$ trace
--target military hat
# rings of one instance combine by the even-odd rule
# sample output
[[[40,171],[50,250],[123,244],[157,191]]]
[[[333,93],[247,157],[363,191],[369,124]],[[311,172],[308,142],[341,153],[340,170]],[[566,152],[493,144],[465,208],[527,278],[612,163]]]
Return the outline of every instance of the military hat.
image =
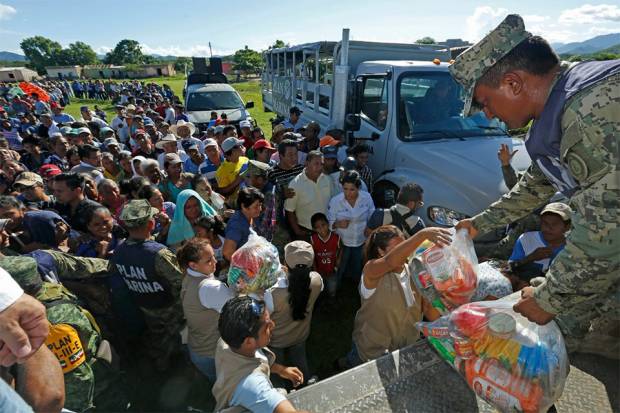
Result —
[[[252,176],[267,176],[270,167],[268,164],[255,160],[249,160],[247,168],[244,175],[251,177]]]
[[[523,19],[518,15],[513,14],[508,16],[492,31],[477,43],[469,48],[455,59],[454,63],[450,65],[449,70],[455,80],[463,86],[464,109],[464,115],[469,116],[472,112],[472,103],[474,88],[477,81],[493,66],[520,43],[533,35],[525,30]]]
[[[127,203],[123,208],[119,217],[126,227],[131,228],[139,227],[143,225],[154,216],[160,212],[157,209],[152,207],[148,201],[143,199],[141,200],[133,200]]]
[[[10,256],[0,259],[0,268],[6,270],[19,285],[28,293],[35,293],[42,287],[42,280],[38,270],[37,262],[34,258],[26,256]]]

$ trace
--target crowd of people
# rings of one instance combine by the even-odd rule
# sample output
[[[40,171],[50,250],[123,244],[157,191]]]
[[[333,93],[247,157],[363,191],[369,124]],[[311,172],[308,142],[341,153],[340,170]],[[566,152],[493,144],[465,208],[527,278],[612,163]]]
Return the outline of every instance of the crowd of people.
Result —
[[[295,412],[282,389],[297,389],[317,380],[305,352],[315,306],[331,312],[356,312],[350,351],[335,362],[339,370],[347,369],[419,340],[416,321],[437,319],[439,315],[412,283],[408,259],[425,240],[440,245],[450,244],[453,230],[427,226],[417,213],[424,205],[424,188],[413,182],[401,187],[391,208],[376,208],[372,195],[374,177],[367,163],[371,149],[361,142],[348,147],[343,129],[322,131],[319,123],[303,123],[301,109],[292,106],[289,118],[273,126],[269,137],[249,119],[234,125],[215,111],[205,131],[190,123],[177,96],[166,86],[141,82],[69,82],[46,81],[39,84],[51,98],[46,103],[36,94],[15,94],[12,86],[0,83],[0,227],[2,288],[24,291],[46,307],[50,327],[40,334],[42,345],[34,356],[3,370],[3,376],[36,411],[125,410],[131,400],[122,370],[138,359],[157,372],[165,372],[176,363],[190,363],[211,382],[217,410],[236,406],[259,412]],[[494,300],[536,283],[565,245],[571,225],[571,209],[565,202],[552,202],[511,226],[504,240],[479,252],[481,259],[499,259],[497,277],[479,280],[477,297]],[[228,283],[228,268],[236,252],[257,235],[277,247],[283,271],[275,285],[256,296],[239,294],[235,285]],[[97,108],[82,106],[80,120],[65,113],[63,108],[74,96],[115,100],[116,115],[110,120]],[[358,285],[361,308],[340,308],[339,298],[346,278]],[[513,154],[505,145],[497,152],[508,188],[516,185],[517,177],[509,162]],[[4,340],[3,366],[27,354],[11,358]],[[8,306],[0,300],[0,312]]]

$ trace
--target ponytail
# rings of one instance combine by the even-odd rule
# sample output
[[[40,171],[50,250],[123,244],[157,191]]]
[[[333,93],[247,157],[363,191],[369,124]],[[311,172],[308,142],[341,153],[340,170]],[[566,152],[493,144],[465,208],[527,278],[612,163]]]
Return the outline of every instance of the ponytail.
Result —
[[[289,303],[292,308],[292,316],[293,320],[301,320],[305,319],[307,306],[310,296],[310,277],[311,267],[302,265],[298,265],[294,268],[289,269],[288,281]]]

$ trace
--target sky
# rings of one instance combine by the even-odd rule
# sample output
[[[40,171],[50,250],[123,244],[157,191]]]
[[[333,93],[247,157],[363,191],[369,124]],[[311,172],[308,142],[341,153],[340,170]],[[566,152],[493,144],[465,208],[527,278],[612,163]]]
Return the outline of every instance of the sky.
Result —
[[[489,2],[464,0],[457,1],[381,0],[371,1],[349,0],[248,1],[244,0],[214,1],[164,0],[108,0],[104,2],[88,0],[0,0],[0,50],[21,53],[19,43],[24,38],[39,35],[47,37],[65,46],[78,40],[90,44],[97,53],[106,53],[121,39],[137,39],[145,53],[165,55],[208,56],[208,45],[211,41],[214,55],[226,55],[246,46],[256,50],[264,50],[278,38],[292,45],[323,40],[340,40],[342,28],[349,28],[352,40],[396,42],[411,42],[428,35],[440,42],[448,38],[461,38],[475,43],[510,13],[522,14],[528,31],[543,36],[552,43],[580,41],[602,34],[620,32],[620,3],[614,0],[584,2],[575,0],[530,0]]]

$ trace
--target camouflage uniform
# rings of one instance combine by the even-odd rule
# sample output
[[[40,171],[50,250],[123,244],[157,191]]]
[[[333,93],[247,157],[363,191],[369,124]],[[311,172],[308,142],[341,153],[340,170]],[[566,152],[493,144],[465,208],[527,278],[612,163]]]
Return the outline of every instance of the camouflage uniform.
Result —
[[[0,260],[0,266],[10,273],[26,292],[31,293],[46,306],[47,317],[51,325],[46,344],[58,359],[63,370],[65,382],[65,408],[75,411],[84,411],[94,408],[105,411],[118,411],[126,409],[128,404],[121,373],[112,363],[117,363],[113,356],[113,351],[108,342],[102,339],[97,323],[88,311],[79,306],[77,298],[59,283],[42,282],[38,272],[36,261],[30,257],[8,257]]]
[[[603,78],[599,73],[585,75],[580,81],[589,82],[588,86],[570,90],[571,94],[562,89],[566,97],[564,105],[550,115],[545,111],[531,126],[525,145],[536,164],[524,175],[513,189],[483,212],[473,218],[473,224],[481,233],[521,218],[544,203],[558,190],[565,193],[574,212],[571,231],[567,239],[566,247],[553,261],[543,283],[535,288],[535,298],[539,306],[546,311],[557,315],[556,321],[566,337],[569,350],[576,350],[579,339],[585,336],[593,320],[602,315],[614,321],[620,320],[620,231],[619,227],[620,193],[619,155],[620,121],[620,75],[617,61],[604,62],[585,62],[581,65],[604,64],[611,68]],[[465,115],[470,113],[472,97],[476,81],[492,66],[523,40],[531,36],[525,29],[520,16],[510,15],[488,35],[457,58],[450,70],[457,81],[463,85],[466,96]],[[556,156],[541,160],[534,149],[553,131],[557,132],[560,140]],[[545,110],[557,98],[555,86],[568,79],[571,72],[563,67],[551,87]],[[550,119],[554,120],[549,130],[534,129]],[[572,73],[583,73],[571,66]]]
[[[110,272],[120,273],[123,277],[131,292],[135,302],[143,313],[146,329],[141,341],[146,355],[154,361],[158,370],[165,370],[169,365],[170,358],[181,350],[180,332],[184,325],[183,312],[180,299],[180,295],[183,273],[179,267],[174,253],[163,245],[146,240],[130,238],[118,247],[110,261]],[[121,213],[120,218],[128,229],[136,228],[146,224],[158,211],[150,206],[146,200],[134,200],[125,205]],[[144,274],[144,280],[136,280],[127,270],[139,262],[143,251],[144,255],[154,254],[152,266],[148,265],[143,268],[152,268],[153,273]],[[140,304],[140,300],[148,293],[140,283],[146,281],[157,284],[158,288],[162,288],[160,296],[164,296],[168,299],[159,303],[150,301],[150,305]],[[126,250],[131,250],[131,257],[123,259]],[[148,299],[160,297],[153,294]]]

